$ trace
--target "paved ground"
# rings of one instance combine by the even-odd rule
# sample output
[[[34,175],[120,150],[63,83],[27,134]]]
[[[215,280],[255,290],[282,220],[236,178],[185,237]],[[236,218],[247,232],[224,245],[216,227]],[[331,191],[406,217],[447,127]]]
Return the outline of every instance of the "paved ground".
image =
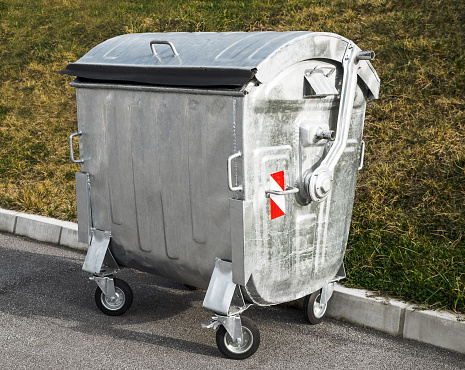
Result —
[[[96,286],[81,270],[84,254],[70,249],[33,241],[7,234],[0,234],[0,369],[64,369],[200,369],[241,368],[306,369],[314,366],[323,369],[465,369],[465,356],[457,354],[419,343],[394,337],[329,319],[320,325],[310,326],[304,321],[302,312],[292,307],[251,308],[245,314],[259,326],[262,339],[261,345],[256,354],[245,361],[233,361],[222,357],[216,346],[214,331],[200,328],[200,323],[210,320],[208,312],[202,308],[203,291],[188,291],[180,284],[139,272],[124,270],[118,275],[130,284],[134,292],[134,305],[125,315],[118,317],[106,317],[96,307],[93,296]]]

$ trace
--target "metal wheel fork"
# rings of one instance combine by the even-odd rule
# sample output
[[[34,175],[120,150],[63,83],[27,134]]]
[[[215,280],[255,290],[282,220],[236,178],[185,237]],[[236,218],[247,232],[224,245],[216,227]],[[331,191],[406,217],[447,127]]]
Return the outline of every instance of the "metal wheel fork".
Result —
[[[110,301],[114,301],[117,299],[114,282],[114,274],[107,276],[93,276],[89,277],[90,280],[95,281],[104,294]]]
[[[208,323],[202,323],[202,328],[209,328],[218,329],[219,326],[223,326],[231,338],[234,344],[242,345],[243,341],[242,319],[239,315],[252,305],[245,303],[241,290],[239,286],[235,286],[230,304],[226,310],[221,310],[218,306],[213,311],[212,320]],[[207,294],[205,300],[207,300],[207,297],[212,298]],[[220,310],[220,314],[216,313]],[[218,297],[213,298],[218,300]],[[204,300],[204,308],[205,306],[205,302]]]
[[[211,328],[216,330],[221,326],[223,326],[231,337],[234,343],[241,344],[243,343],[242,324],[241,319],[239,315],[229,316],[225,316],[213,314],[212,319],[209,323],[202,323],[202,328]]]
[[[100,310],[107,315],[112,316],[119,316],[123,314],[131,307],[133,300],[133,292],[129,285],[123,280],[110,276],[95,276],[91,279],[97,282],[98,286],[95,292],[95,303]]]
[[[239,360],[245,359],[253,355],[257,350],[260,344],[260,333],[254,322],[246,317],[240,318],[239,315],[229,316],[214,315],[211,323],[203,325],[206,327],[216,328],[216,341],[219,351],[229,358]]]

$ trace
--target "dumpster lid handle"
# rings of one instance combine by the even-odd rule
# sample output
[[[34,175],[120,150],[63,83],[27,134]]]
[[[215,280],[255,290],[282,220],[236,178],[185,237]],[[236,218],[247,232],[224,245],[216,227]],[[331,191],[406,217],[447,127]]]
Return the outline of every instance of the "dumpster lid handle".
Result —
[[[158,55],[155,49],[155,45],[159,44],[160,45],[169,45],[172,51],[174,56],[179,56],[179,54],[176,49],[172,42],[167,41],[163,40],[152,40],[150,43],[150,48],[151,46],[152,53],[154,56],[158,56]]]

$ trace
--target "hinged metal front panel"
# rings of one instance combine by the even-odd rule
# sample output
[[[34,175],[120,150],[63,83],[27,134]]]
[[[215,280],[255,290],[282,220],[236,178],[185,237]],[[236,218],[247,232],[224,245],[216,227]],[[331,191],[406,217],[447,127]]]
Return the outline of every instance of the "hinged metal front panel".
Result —
[[[335,278],[343,261],[349,229],[359,158],[366,98],[362,88],[355,86],[355,96],[350,114],[350,126],[342,131],[338,124],[340,94],[344,72],[343,65],[331,61],[311,60],[296,64],[280,74],[271,82],[251,91],[246,100],[244,126],[244,173],[245,201],[252,203],[253,221],[244,225],[244,250],[249,252],[255,262],[246,285],[247,298],[258,304],[266,305],[289,301],[304,296],[325,286]],[[340,158],[336,166],[327,174],[319,167],[331,150],[334,140],[340,138],[341,132],[348,133]],[[303,81],[306,72],[318,70],[318,78],[305,77],[305,81],[313,84],[313,98],[308,98]],[[318,167],[321,174],[317,177],[312,191],[317,195],[310,194],[308,180]],[[311,196],[320,197],[315,201]],[[332,73],[323,74],[324,70]]]

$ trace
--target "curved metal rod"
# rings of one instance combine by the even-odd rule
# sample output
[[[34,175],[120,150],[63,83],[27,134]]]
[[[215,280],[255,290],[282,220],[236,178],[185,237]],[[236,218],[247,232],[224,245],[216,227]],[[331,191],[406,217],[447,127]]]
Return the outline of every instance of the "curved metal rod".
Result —
[[[327,167],[333,172],[346,146],[349,132],[350,124],[353,108],[357,83],[357,69],[358,65],[357,60],[357,51],[355,45],[349,45],[343,62],[344,72],[342,88],[340,100],[339,111],[337,123],[336,136],[334,143],[329,152],[320,165],[323,167]]]
[[[348,44],[343,60],[343,67],[344,71],[340,99],[336,133],[334,143],[328,153],[319,166],[311,175],[307,182],[308,186],[308,192],[312,200],[320,202],[327,197],[331,189],[332,185],[334,170],[338,162],[346,147],[348,138],[357,84],[357,71],[359,58],[364,58],[366,54],[353,44]]]

